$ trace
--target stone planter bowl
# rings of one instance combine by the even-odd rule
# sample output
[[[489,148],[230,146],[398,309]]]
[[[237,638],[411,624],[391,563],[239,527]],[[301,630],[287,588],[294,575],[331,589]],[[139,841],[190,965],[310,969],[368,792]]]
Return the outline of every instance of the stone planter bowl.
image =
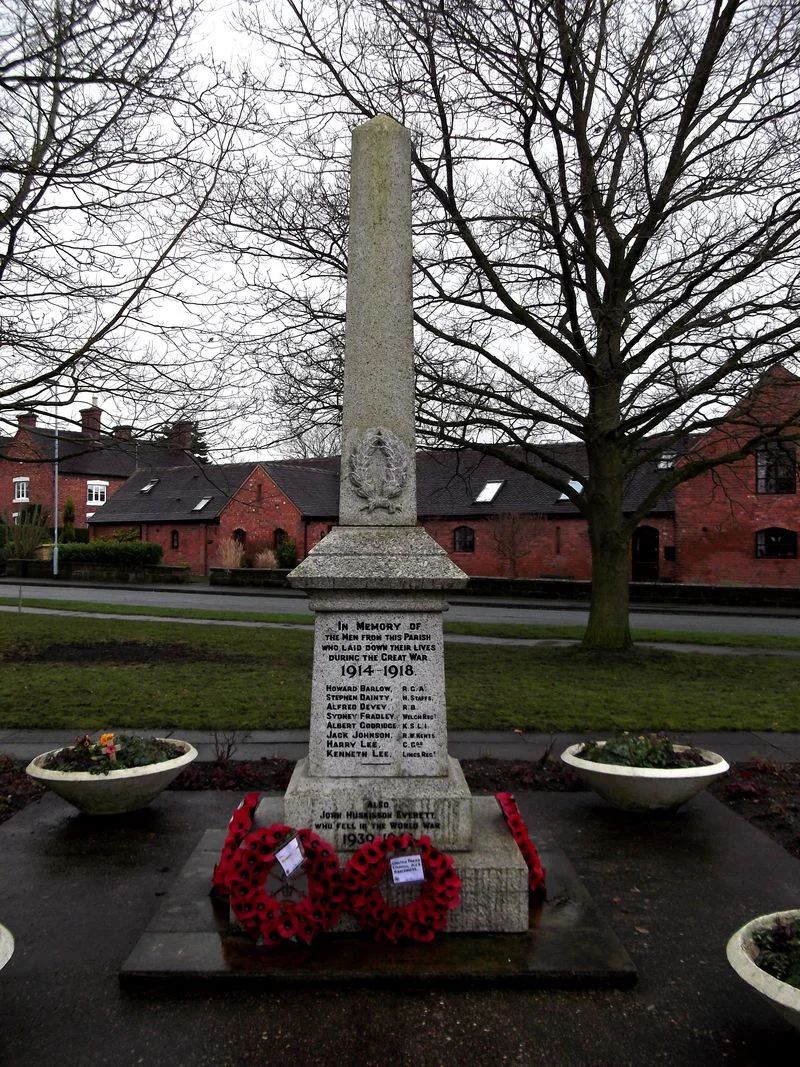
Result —
[[[628,811],[650,812],[675,810],[706,788],[709,783],[729,770],[729,765],[723,757],[711,751],[699,750],[710,764],[702,766],[672,769],[648,768],[599,763],[581,758],[578,753],[584,745],[580,743],[568,747],[561,755],[562,761],[573,769],[594,791],[615,808]],[[676,751],[686,751],[690,746],[674,745]]]
[[[2,969],[12,956],[14,949],[14,938],[8,929],[4,926],[0,925],[0,969]]]
[[[767,1001],[793,1026],[800,1030],[800,990],[770,975],[756,965],[758,950],[753,941],[753,934],[759,930],[772,925],[779,919],[800,921],[800,908],[763,915],[754,919],[735,932],[728,942],[726,952],[728,961],[740,978],[748,984]]]
[[[197,750],[188,742],[167,738],[168,741],[181,749],[181,754],[173,759],[128,769],[111,770],[107,775],[84,772],[66,772],[42,768],[42,763],[60,749],[52,750],[37,757],[26,767],[26,774],[45,785],[82,812],[92,815],[112,815],[135,811],[145,807],[175,778],[182,768],[192,762],[198,755]]]

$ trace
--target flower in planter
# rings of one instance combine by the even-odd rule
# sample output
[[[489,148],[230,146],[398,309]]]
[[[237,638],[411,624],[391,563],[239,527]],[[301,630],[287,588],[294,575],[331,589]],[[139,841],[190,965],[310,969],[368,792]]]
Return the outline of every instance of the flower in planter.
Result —
[[[783,919],[778,918],[773,925],[755,931],[752,938],[754,945],[759,949],[755,960],[757,966],[775,978],[800,990],[800,920]]]
[[[633,767],[667,769],[675,769],[698,766],[707,766],[709,762],[698,749],[680,747],[677,751],[668,736],[661,732],[645,735],[635,735],[625,732],[602,742],[592,741],[584,743],[583,747],[575,754],[582,759],[599,763]]]
[[[88,772],[92,774],[105,775],[114,770],[129,769],[164,762],[180,756],[184,750],[181,746],[165,739],[145,737],[105,732],[94,742],[89,734],[78,737],[72,746],[65,747],[49,755],[41,765],[43,769],[67,772]]]

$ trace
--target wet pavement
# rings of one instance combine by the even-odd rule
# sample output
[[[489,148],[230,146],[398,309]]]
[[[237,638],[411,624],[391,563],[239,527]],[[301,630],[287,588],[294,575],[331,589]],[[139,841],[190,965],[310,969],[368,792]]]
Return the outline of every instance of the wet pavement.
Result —
[[[795,1062],[800,1054],[800,1035],[741,983],[725,961],[725,944],[732,931],[755,915],[799,904],[800,862],[709,795],[702,795],[672,817],[623,815],[610,809],[592,794],[516,793],[529,829],[542,848],[563,848],[594,903],[638,969],[638,983],[629,989],[531,989],[520,986],[447,989],[434,981],[382,988],[372,983],[302,988],[286,983],[267,989],[207,988],[175,980],[136,990],[121,988],[118,973],[207,829],[223,829],[240,794],[166,792],[142,813],[90,819],[49,794],[0,827],[0,919],[16,936],[16,951],[0,975],[0,1062],[6,1067],[58,1064],[62,1067],[210,1065],[385,1065],[560,1065],[730,1064],[753,1067]]]

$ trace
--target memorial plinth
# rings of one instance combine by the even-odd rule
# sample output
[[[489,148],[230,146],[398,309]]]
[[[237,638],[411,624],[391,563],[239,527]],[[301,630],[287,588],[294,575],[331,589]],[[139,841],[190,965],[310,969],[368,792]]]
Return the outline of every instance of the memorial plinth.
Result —
[[[292,826],[313,828],[344,856],[375,836],[391,833],[426,834],[439,849],[462,855],[462,900],[454,930],[523,932],[528,928],[527,869],[492,801],[481,801],[481,819],[457,761],[448,756],[442,619],[448,593],[463,586],[468,579],[424,529],[417,526],[414,414],[410,142],[406,129],[383,115],[354,130],[353,140],[339,523],[289,576],[292,585],[308,591],[315,624],[309,755],[297,765],[283,801],[283,819]],[[262,825],[275,820],[275,802],[263,802],[256,819]]]

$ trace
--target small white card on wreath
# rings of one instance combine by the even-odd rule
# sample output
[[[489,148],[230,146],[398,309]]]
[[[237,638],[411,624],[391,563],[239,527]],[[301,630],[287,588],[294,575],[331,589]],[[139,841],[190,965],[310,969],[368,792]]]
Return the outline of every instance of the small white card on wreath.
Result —
[[[305,857],[298,838],[294,836],[278,849],[274,853],[276,860],[282,868],[284,875],[288,878],[298,871],[304,861]]]
[[[422,863],[422,857],[418,855],[407,855],[390,858],[390,864],[393,884],[415,883],[425,881],[425,876]]]

